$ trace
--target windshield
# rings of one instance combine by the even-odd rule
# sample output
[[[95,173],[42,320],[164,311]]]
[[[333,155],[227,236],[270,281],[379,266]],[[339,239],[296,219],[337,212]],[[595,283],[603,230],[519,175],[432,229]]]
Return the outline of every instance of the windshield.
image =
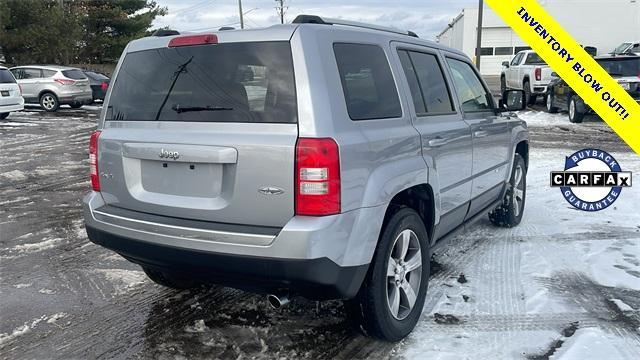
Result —
[[[127,54],[117,75],[106,113],[106,120],[143,121],[230,122],[297,123],[297,114],[293,66],[289,42],[250,42],[151,49]]]
[[[536,53],[530,53],[525,61],[525,64],[539,64],[541,65],[546,64],[544,60]]]
[[[636,57],[628,58],[620,57],[620,58],[601,60],[596,61],[612,76],[623,77],[627,77],[634,76],[632,77],[640,76],[640,57]]]
[[[8,70],[4,69],[0,69],[0,83],[16,83],[16,81],[12,75]]]
[[[622,44],[615,48],[616,49],[612,52],[615,54],[620,54],[626,52],[627,50],[631,45],[631,43],[622,43]]]

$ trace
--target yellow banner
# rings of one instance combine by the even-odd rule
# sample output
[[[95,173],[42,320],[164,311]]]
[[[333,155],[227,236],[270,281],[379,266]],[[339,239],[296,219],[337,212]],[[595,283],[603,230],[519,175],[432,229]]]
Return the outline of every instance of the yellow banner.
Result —
[[[560,77],[633,149],[636,153],[640,155],[640,106],[554,19],[534,0],[485,0],[488,4],[532,49],[536,51]],[[576,9],[576,17],[580,18],[579,9]],[[607,6],[604,0],[602,6]]]

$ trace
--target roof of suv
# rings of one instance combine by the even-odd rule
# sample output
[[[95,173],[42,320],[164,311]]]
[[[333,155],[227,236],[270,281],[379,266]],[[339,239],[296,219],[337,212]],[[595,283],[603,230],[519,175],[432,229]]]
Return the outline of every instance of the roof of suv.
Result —
[[[463,52],[442,45],[435,42],[422,39],[409,35],[410,31],[404,34],[399,31],[395,32],[383,30],[371,27],[358,26],[357,23],[342,24],[338,23],[333,24],[329,23],[322,24],[314,23],[295,23],[291,24],[275,25],[266,28],[243,30],[232,30],[214,31],[194,33],[181,33],[180,35],[166,36],[152,36],[139,39],[130,42],[125,51],[130,52],[166,47],[169,41],[174,38],[186,35],[207,34],[215,34],[221,42],[266,41],[290,41],[297,29],[302,28],[306,31],[315,32],[320,32],[328,30],[339,32],[360,33],[373,33],[386,38],[390,41],[397,41],[435,48],[443,50],[460,55],[466,56]]]
[[[640,58],[640,55],[633,53],[625,53],[621,54],[614,54],[616,55],[610,54],[602,55],[594,57],[595,60],[619,59],[638,58]]]

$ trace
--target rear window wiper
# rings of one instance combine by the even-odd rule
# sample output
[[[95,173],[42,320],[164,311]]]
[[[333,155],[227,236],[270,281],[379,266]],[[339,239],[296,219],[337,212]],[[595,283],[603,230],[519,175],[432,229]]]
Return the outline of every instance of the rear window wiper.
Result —
[[[172,110],[173,110],[178,113],[190,112],[207,111],[230,111],[234,109],[232,107],[212,106],[199,106],[183,107],[178,104],[172,106]]]

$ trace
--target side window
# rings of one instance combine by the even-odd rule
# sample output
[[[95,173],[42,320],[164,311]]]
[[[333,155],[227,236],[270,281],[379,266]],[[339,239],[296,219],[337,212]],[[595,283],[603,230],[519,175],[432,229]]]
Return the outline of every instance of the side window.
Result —
[[[398,94],[388,61],[382,48],[375,45],[337,43],[333,46],[349,115],[352,120],[362,120],[401,117],[402,113]]]
[[[413,102],[415,107],[416,114],[420,115],[426,113],[426,109],[422,94],[422,92],[418,83],[418,79],[413,65],[409,56],[408,52],[402,50],[398,52],[403,69],[409,85]]]
[[[12,69],[10,70],[16,79],[22,79],[23,77],[23,70],[21,69]]]
[[[424,100],[427,112],[431,114],[436,113],[448,113],[454,110],[442,69],[436,57],[431,54],[416,52],[410,52],[410,56],[416,72]]]
[[[468,63],[450,58],[446,58],[452,72],[453,80],[462,110],[466,112],[475,112],[488,110],[492,108],[489,102],[489,96],[476,73]]]
[[[57,72],[58,71],[50,70],[43,69],[42,71],[43,75],[42,77],[45,78],[49,78],[54,76]]]
[[[26,68],[21,70],[23,70],[23,79],[34,79],[41,78],[41,71],[38,69]]]
[[[513,66],[518,65],[520,62],[524,54],[525,53],[521,53],[523,52],[519,53],[515,56],[510,65]]]

